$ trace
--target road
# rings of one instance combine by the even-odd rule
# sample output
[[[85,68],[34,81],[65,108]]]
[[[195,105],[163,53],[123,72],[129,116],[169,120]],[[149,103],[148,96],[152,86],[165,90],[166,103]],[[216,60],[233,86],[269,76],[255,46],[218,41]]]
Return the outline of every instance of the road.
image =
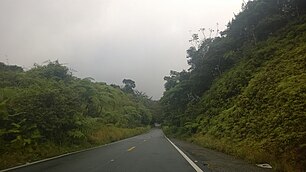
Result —
[[[195,170],[167,139],[164,136],[163,132],[159,129],[152,129],[150,132],[105,146],[95,149],[78,153],[31,165],[21,168],[12,170],[18,172],[41,172],[39,171],[48,172],[109,172],[151,172],[149,171],[155,172],[160,171],[167,172],[194,172]]]
[[[256,164],[251,164],[243,160],[239,159],[236,157],[214,150],[202,147],[188,142],[176,139],[171,139],[172,142],[178,147],[182,150],[184,150],[185,154],[192,158],[195,161],[197,161],[197,166],[201,167],[202,170],[206,172],[270,172],[274,170],[266,168],[261,168],[255,165]]]

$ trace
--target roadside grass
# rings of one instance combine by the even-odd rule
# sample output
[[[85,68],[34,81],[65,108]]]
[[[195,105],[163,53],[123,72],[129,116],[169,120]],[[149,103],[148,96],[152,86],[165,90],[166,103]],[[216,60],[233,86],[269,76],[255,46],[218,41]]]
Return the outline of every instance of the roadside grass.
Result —
[[[250,163],[256,164],[261,163],[268,163],[272,166],[274,171],[294,171],[298,170],[302,171],[303,167],[303,161],[299,164],[293,159],[296,154],[296,150],[292,150],[281,153],[276,155],[272,153],[275,148],[271,145],[271,151],[265,151],[268,147],[265,146],[265,149],[263,149],[263,145],[260,143],[256,143],[250,140],[236,141],[224,138],[219,139],[209,135],[203,135],[197,134],[185,139],[186,141],[194,143],[200,146],[212,149],[229,154],[242,159],[246,160]]]
[[[5,152],[0,154],[0,170],[28,163],[39,160],[56,156],[67,153],[81,150],[109,143],[127,138],[141,134],[146,132],[151,128],[147,127],[127,128],[123,128],[112,126],[103,126],[87,134],[87,140],[82,143],[78,144],[68,144],[58,145],[54,143],[50,142],[43,143],[35,146],[30,146],[32,147],[26,146],[21,148],[17,148],[11,147],[7,148]]]
[[[99,145],[108,143],[112,142],[126,138],[141,134],[149,130],[149,127],[143,128],[145,127],[131,128],[118,128],[113,126],[109,126],[107,127],[103,127],[96,131],[91,133],[88,137],[88,142],[92,144],[93,145]]]

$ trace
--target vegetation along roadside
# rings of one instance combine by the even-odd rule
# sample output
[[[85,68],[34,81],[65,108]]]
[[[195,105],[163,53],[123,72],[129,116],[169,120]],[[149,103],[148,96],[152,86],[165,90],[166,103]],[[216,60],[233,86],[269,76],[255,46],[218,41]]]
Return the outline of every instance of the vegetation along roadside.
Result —
[[[169,76],[164,77],[166,81],[164,94],[160,101],[163,111],[165,133],[196,143],[202,146],[219,150],[248,160],[253,163],[270,163],[275,171],[306,171],[306,165],[306,101],[306,43],[306,1],[255,0],[257,1],[249,1],[243,5],[242,11],[229,23],[227,29],[215,37],[205,37],[201,40],[198,34],[194,34],[191,41],[194,45],[187,50],[188,63],[192,67],[187,71],[171,71]]]
[[[147,131],[155,112],[152,107],[156,102],[152,100],[144,93],[135,90],[135,82],[129,79],[124,80],[125,85],[121,88],[115,85],[110,85],[100,82],[94,82],[92,78],[87,78],[81,79],[72,75],[68,68],[55,61],[45,65],[36,65],[31,69],[25,72],[20,66],[5,65],[4,63],[0,63],[1,90],[0,95],[0,169],[2,169],[29,162],[73,151],[91,147],[111,142],[136,135]]]

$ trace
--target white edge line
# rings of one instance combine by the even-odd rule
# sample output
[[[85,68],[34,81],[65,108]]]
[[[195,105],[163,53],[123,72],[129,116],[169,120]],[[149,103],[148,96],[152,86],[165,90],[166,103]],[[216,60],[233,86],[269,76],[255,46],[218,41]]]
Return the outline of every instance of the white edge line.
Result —
[[[24,167],[25,167],[36,164],[47,161],[60,158],[66,156],[79,153],[95,149],[107,146],[114,144],[131,139],[140,135],[135,135],[137,136],[135,136],[121,140],[120,140],[113,142],[98,146],[85,149],[81,150],[68,153],[52,157],[36,161],[32,162],[17,166],[1,170],[0,171],[1,172],[6,172],[12,170],[18,169]],[[147,133],[142,133],[145,134]],[[139,134],[141,135],[143,134]]]
[[[169,139],[165,136],[165,137],[176,149],[186,160],[194,169],[196,172],[203,172],[203,170],[198,167],[186,154],[182,151]]]

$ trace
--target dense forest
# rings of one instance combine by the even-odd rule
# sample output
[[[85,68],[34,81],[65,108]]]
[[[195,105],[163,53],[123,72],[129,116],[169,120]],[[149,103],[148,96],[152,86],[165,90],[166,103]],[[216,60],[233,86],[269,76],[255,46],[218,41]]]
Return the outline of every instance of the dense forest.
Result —
[[[35,64],[33,68],[25,70],[21,67],[0,62],[0,169],[2,169],[36,160],[111,142],[145,132],[155,122],[161,122],[165,134],[243,158],[253,163],[268,163],[277,171],[306,171],[306,15],[306,0],[254,0],[242,4],[242,10],[228,24],[224,31],[203,28],[193,35],[190,41],[192,45],[187,51],[187,62],[190,66],[189,70],[177,71],[170,71],[170,75],[165,77],[165,91],[160,101],[154,101],[144,93],[136,90],[136,82],[130,79],[123,79],[123,86],[98,82],[89,77],[81,79],[73,75],[69,68],[56,61],[43,65]]]
[[[306,86],[306,0],[255,0],[242,4],[242,11],[229,22],[227,28],[215,37],[204,35],[200,39],[201,34],[194,34],[190,41],[192,45],[187,51],[187,59],[190,66],[188,71],[171,71],[169,76],[165,77],[165,91],[160,101],[163,110],[164,122],[164,130],[167,134],[194,142],[200,145],[222,151],[248,160],[254,163],[268,163],[272,165],[273,169],[283,171],[306,171],[306,165]],[[214,30],[210,29],[210,35]]]
[[[25,72],[20,66],[9,65],[0,62],[0,77],[1,81],[0,88],[0,169],[3,168],[71,151],[82,149],[93,146],[110,142],[141,133],[147,130],[154,116],[157,102],[152,100],[145,93],[135,90],[136,85],[134,81],[130,79],[123,79],[124,86],[110,85],[100,82],[96,82],[91,78],[80,79],[72,75],[68,68],[57,61],[43,65],[36,65],[31,69]]]

